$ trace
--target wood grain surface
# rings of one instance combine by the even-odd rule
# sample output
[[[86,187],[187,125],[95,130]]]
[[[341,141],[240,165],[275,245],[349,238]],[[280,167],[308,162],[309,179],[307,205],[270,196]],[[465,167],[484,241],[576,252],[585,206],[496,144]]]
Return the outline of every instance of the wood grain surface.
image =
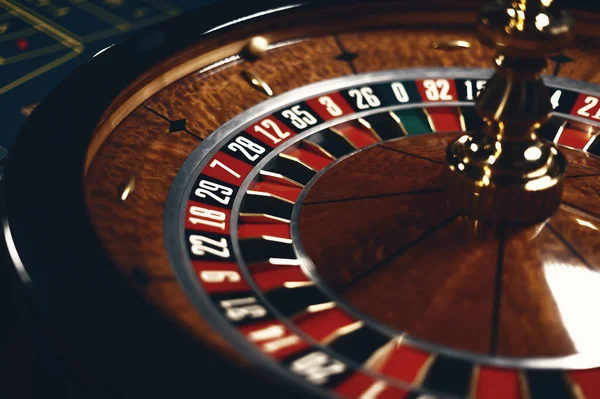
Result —
[[[519,357],[551,357],[593,352],[595,346],[589,340],[590,334],[600,333],[600,328],[593,317],[597,294],[600,290],[600,276],[597,272],[600,260],[600,219],[593,214],[600,199],[600,176],[565,178],[565,202],[558,212],[544,224],[522,228],[485,225],[457,215],[447,195],[448,176],[440,155],[457,133],[407,137],[364,150],[340,162],[324,173],[309,190],[299,216],[300,240],[325,284],[339,294],[358,311],[400,331],[430,342],[477,353]],[[580,151],[566,150],[566,155],[573,166],[596,161]]]
[[[175,280],[164,246],[163,221],[165,202],[172,181],[185,159],[201,141],[192,135],[204,138],[233,117],[268,98],[265,94],[252,87],[241,75],[243,71],[251,71],[264,79],[277,94],[321,80],[352,74],[349,63],[335,59],[342,51],[332,32],[339,32],[339,41],[346,50],[358,54],[353,64],[358,72],[421,66],[457,66],[490,67],[492,53],[478,44],[473,33],[474,2],[468,2],[450,13],[442,13],[431,7],[427,9],[422,2],[405,3],[386,12],[384,3],[370,2],[371,15],[379,14],[381,18],[368,17],[369,11],[360,8],[330,9],[299,15],[291,22],[262,19],[259,27],[251,23],[230,29],[218,40],[210,38],[192,49],[151,69],[127,89],[108,111],[90,147],[90,161],[84,180],[89,211],[99,237],[125,278],[164,314],[204,341],[227,350],[228,346],[200,317]],[[434,254],[411,251],[413,270],[405,271],[415,282],[401,278],[405,291],[415,293],[404,304],[412,310],[405,318],[394,315],[390,320],[395,326],[413,329],[427,339],[478,351],[485,351],[489,325],[489,286],[493,272],[474,273],[484,252],[494,252],[496,244],[493,240],[473,253],[456,241],[457,253],[447,246],[444,253],[456,260],[466,258],[461,267],[454,270],[447,264],[435,276],[417,267],[420,262],[432,262]],[[399,164],[407,168],[408,188],[436,189],[440,183],[434,179],[443,166],[376,146],[382,155],[379,170],[387,174],[370,176],[366,174],[333,190],[318,189],[306,199],[316,204],[305,207],[307,220],[330,220],[332,233],[344,237],[353,233],[342,224],[344,217],[332,208],[356,212],[356,223],[371,224],[350,202],[342,206],[315,203],[358,195],[375,195],[398,191],[389,181]],[[428,228],[449,216],[438,193],[433,193],[395,198],[380,198],[378,204],[382,211],[397,207],[394,228],[407,230],[402,237],[390,236],[383,222],[390,219],[389,213],[378,211],[380,231],[371,238],[372,244],[344,255],[368,264],[395,252],[405,243],[416,239]],[[581,38],[565,53],[575,60],[562,66],[560,76],[600,83],[600,42],[595,38]],[[566,182],[565,201],[573,206],[600,214],[596,179],[574,179]],[[261,34],[281,43],[259,60],[248,59],[242,50],[244,42],[254,34]],[[469,50],[450,52],[433,49],[432,42],[454,39],[469,40],[473,46]],[[343,276],[322,270],[333,287],[353,277],[359,270],[350,270]],[[195,73],[200,67],[236,55],[241,58],[204,73]],[[428,138],[437,142],[425,156],[441,161],[444,156],[434,150],[441,147],[447,138],[433,136]],[[135,189],[124,202],[119,199],[119,189],[134,177]],[[472,279],[481,281],[482,287],[460,293],[453,290]],[[187,131],[169,132],[170,121],[185,119]],[[460,329],[449,335],[441,331],[460,324],[472,342],[460,338]],[[328,265],[332,254],[323,248],[314,249],[317,265],[323,255]],[[411,149],[418,144],[402,140],[389,145]],[[596,21],[593,16],[586,16],[582,32],[598,32],[585,27]],[[466,310],[482,316],[481,323],[471,323]],[[577,159],[584,167],[594,171],[596,161]],[[439,232],[439,241],[456,239],[446,230]],[[446,226],[459,232],[466,228],[456,220]],[[436,319],[433,314],[439,314],[439,331],[428,331]],[[500,349],[514,335],[500,336]],[[387,318],[385,309],[379,308],[377,317]],[[565,236],[578,233],[565,227]],[[352,301],[358,302],[359,292],[355,292]],[[566,343],[561,351],[573,350]],[[196,70],[189,70],[191,64],[198,66]],[[585,247],[585,241],[573,245]],[[432,303],[418,298],[431,298]],[[423,203],[433,205],[426,210]],[[408,213],[412,218],[402,219]]]

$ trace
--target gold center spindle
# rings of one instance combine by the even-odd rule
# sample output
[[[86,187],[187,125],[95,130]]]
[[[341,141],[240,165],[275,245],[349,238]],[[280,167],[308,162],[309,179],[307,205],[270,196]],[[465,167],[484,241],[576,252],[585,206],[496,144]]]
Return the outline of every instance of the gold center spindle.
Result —
[[[536,133],[540,126],[548,119],[552,109],[549,93],[540,76],[546,65],[546,57],[563,52],[570,40],[573,20],[569,14],[556,8],[552,0],[516,0],[492,3],[482,9],[479,16],[478,33],[482,43],[495,49],[495,73],[476,100],[476,109],[485,122],[481,128],[456,140],[447,149],[447,160],[453,179],[452,198],[463,212],[474,219],[496,223],[534,223],[542,221],[552,215],[559,205],[562,192],[562,179],[567,161],[554,144],[540,139]]]

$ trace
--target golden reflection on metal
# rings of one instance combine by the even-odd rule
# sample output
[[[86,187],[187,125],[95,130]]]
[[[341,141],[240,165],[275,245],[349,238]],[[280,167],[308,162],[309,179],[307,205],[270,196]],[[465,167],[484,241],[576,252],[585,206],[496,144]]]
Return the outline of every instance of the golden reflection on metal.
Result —
[[[31,104],[21,107],[20,112],[23,116],[27,117],[31,116],[30,115],[36,107],[37,107],[38,103],[34,103],[32,104]]]
[[[298,158],[284,153],[280,153],[279,156],[280,157],[297,163],[303,166],[312,171],[316,172],[318,171],[309,165],[303,162]]]
[[[242,71],[242,76],[255,88],[265,94],[269,96],[273,96],[274,94],[273,90],[270,87],[264,80],[254,73],[247,70]]]
[[[261,36],[256,36],[249,40],[247,50],[252,56],[257,58],[261,58],[265,55],[269,48],[269,41],[265,38]]]
[[[559,142],[560,138],[561,137],[568,122],[566,119],[561,125],[557,131],[553,140],[553,143],[557,144]]]
[[[405,336],[404,334],[401,335],[395,338],[395,345],[396,349],[401,346],[404,340]]]
[[[573,398],[576,399],[588,399],[579,385],[571,378],[569,374],[565,372],[561,374],[564,379],[571,392]]]
[[[273,183],[287,185],[303,189],[304,185],[289,178],[281,174],[273,172],[263,170],[259,172],[259,174],[262,180],[271,182]]]
[[[523,399],[531,399],[528,381],[526,375],[524,371],[520,371],[518,372],[520,392],[520,397]]]
[[[285,288],[291,288],[289,289],[299,288],[303,287],[314,286],[315,282],[311,281],[303,282],[286,282],[283,284]]]
[[[463,50],[471,48],[471,42],[464,40],[446,40],[448,41],[432,42],[431,47],[437,50],[448,51],[454,51]]]
[[[247,223],[266,223],[275,222],[290,223],[291,221],[287,219],[264,213],[248,213],[240,212],[239,216],[241,220]]]
[[[286,202],[290,204],[294,204],[294,202],[280,196],[268,192],[249,190],[247,190],[246,193],[248,195],[258,196],[265,197],[269,197],[277,199],[281,201]]]
[[[423,112],[427,120],[429,126],[432,132],[435,133],[437,132],[435,124],[433,119],[430,114],[426,108],[422,108],[422,112]]]
[[[408,136],[408,132],[401,119],[397,114],[392,111],[389,111],[389,114],[391,118],[395,121],[400,128],[404,136]]]
[[[122,202],[126,201],[127,199],[135,189],[136,182],[134,176],[131,176],[119,189],[119,197]]]
[[[358,149],[358,147],[349,139],[344,135],[342,131],[338,130],[336,126],[329,128],[330,131],[344,139],[353,149]]]
[[[268,263],[275,266],[300,266],[301,264],[299,260],[298,259],[294,259],[274,258],[268,258]]]
[[[359,321],[349,325],[339,328],[334,331],[320,341],[321,344],[325,345],[329,345],[333,341],[338,338],[353,332],[363,327],[364,323],[363,321]]]
[[[435,354],[431,354],[421,367],[418,372],[415,378],[412,382],[414,385],[421,386],[423,383],[431,367],[436,359],[437,356]]]
[[[540,148],[533,146],[531,146],[525,150],[524,155],[525,159],[529,161],[536,161],[540,159],[542,155],[542,152]]]
[[[310,313],[316,313],[332,309],[336,307],[336,303],[332,301],[333,302],[329,302],[320,304],[312,305],[307,308],[307,312]]]
[[[466,120],[462,111],[461,107],[458,107],[456,108],[460,126],[462,132],[466,132],[467,130]]]
[[[397,340],[398,339],[394,338],[374,352],[364,363],[363,366],[365,369],[377,372],[384,366],[390,356],[397,347]]]
[[[291,239],[278,237],[266,235],[264,235],[261,237],[265,240],[269,241],[282,243],[287,244],[292,244],[293,242]]]
[[[524,188],[527,191],[534,192],[547,191],[558,185],[560,182],[560,178],[554,178],[551,176],[543,176],[530,181],[525,183]]]
[[[568,44],[572,37],[573,18],[568,14],[558,9],[552,1],[542,0],[514,0],[512,1],[499,1],[483,7],[480,16],[480,22],[478,26],[480,37],[487,46],[503,48],[503,54],[511,57],[516,56],[521,58],[526,50],[529,59],[541,58],[560,53]]]
[[[292,244],[292,240],[285,238],[278,237],[265,235],[262,235],[258,237],[240,237],[240,241],[264,240],[279,242],[287,244]]]
[[[592,136],[583,148],[583,151],[588,151],[591,146],[594,142],[598,140],[598,138],[600,135],[600,130],[593,134]],[[591,130],[589,133],[590,134],[592,134]],[[591,127],[589,128],[591,129]]]
[[[211,64],[199,69],[195,74],[200,75],[204,74],[208,72],[215,72],[232,65],[242,60],[240,55],[236,55],[230,56]]]
[[[475,365],[471,374],[471,377],[469,383],[469,394],[468,398],[477,398],[477,386],[480,373],[480,367],[479,365]]]
[[[307,149],[312,152],[314,152],[320,155],[322,155],[332,160],[336,160],[337,158],[326,150],[325,148],[318,144],[311,141],[306,140],[302,142],[303,146],[308,147]]]
[[[382,141],[382,139],[380,136],[368,121],[362,118],[357,118],[357,122],[361,125],[378,141]]]
[[[537,132],[541,125],[549,119],[552,107],[548,92],[540,75],[546,65],[546,58],[562,52],[571,38],[572,19],[568,14],[535,0],[497,2],[483,7],[479,16],[478,33],[482,43],[497,50],[494,59],[496,71],[476,100],[477,111],[484,120],[484,125],[467,136],[463,136],[448,147],[446,157],[452,175],[455,179],[453,199],[457,207],[472,218],[495,223],[518,223],[529,224],[541,222],[553,214],[559,206],[562,192],[562,179],[566,166],[566,160],[553,143],[549,143],[538,137]],[[559,139],[561,130],[554,141]]]
[[[360,399],[373,399],[378,398],[381,393],[388,387],[387,383],[381,380],[377,380],[367,389],[361,394]],[[419,397],[422,398],[422,396]]]

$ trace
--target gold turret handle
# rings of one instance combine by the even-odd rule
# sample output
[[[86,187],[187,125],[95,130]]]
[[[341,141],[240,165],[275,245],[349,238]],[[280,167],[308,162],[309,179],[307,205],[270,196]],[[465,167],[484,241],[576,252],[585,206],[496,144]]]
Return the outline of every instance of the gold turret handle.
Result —
[[[540,75],[546,65],[547,57],[560,53],[565,49],[572,36],[573,19],[570,15],[556,7],[552,0],[515,0],[497,2],[483,8],[479,14],[478,33],[482,43],[496,50],[494,74],[476,100],[476,109],[485,122],[481,128],[459,138],[448,147],[446,157],[453,178],[452,197],[460,209],[474,219],[497,223],[536,223],[544,220],[553,214],[559,206],[562,192],[562,179],[567,161],[555,145],[538,137],[537,130],[548,119],[552,109],[549,94]]]

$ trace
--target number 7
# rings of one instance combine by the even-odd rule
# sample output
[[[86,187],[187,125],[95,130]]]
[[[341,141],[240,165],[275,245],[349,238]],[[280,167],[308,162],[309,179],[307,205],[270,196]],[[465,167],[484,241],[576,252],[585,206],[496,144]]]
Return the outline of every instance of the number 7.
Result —
[[[239,179],[242,176],[236,172],[218,160],[216,159],[214,159],[210,164],[209,166],[212,168],[216,167],[214,166],[219,166],[235,177]]]

